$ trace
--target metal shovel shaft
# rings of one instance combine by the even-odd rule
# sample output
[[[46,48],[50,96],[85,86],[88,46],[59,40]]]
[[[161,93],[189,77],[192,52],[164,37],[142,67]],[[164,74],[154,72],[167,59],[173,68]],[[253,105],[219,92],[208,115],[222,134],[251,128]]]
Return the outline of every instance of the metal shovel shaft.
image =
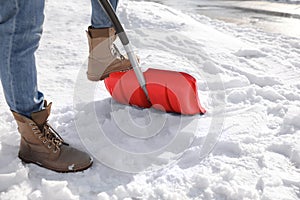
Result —
[[[146,82],[143,73],[140,68],[139,63],[136,56],[135,55],[131,45],[125,31],[124,30],[109,1],[107,0],[99,0],[100,3],[110,19],[123,45],[129,59],[137,78],[139,83],[149,101],[149,97],[148,92],[146,86]]]

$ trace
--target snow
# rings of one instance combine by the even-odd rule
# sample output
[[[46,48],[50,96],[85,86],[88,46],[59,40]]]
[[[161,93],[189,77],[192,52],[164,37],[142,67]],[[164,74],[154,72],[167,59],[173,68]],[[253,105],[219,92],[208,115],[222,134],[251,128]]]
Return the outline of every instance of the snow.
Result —
[[[79,196],[73,195],[69,188],[67,187],[68,183],[67,181],[55,181],[42,179],[41,186],[41,190],[44,198],[53,199],[75,199],[79,199]]]
[[[118,104],[112,100],[103,83],[89,83],[85,76],[88,48],[84,31],[89,23],[90,5],[85,1],[63,1],[53,0],[46,3],[46,18],[43,37],[37,55],[39,87],[45,93],[47,101],[53,101],[53,109],[50,121],[66,141],[79,148],[90,152],[94,158],[94,165],[86,171],[70,174],[62,174],[50,171],[31,164],[24,164],[17,158],[19,138],[16,124],[6,104],[1,89],[0,102],[0,164],[0,199],[142,199],[286,199],[294,200],[300,198],[300,55],[299,49],[300,39],[222,22],[192,13],[185,13],[156,3],[129,1],[121,1],[118,13],[128,33],[131,42],[140,58],[143,68],[154,67],[188,72],[197,78],[200,100],[209,113],[202,116],[183,116],[164,113],[150,109],[139,109]]]
[[[73,164],[69,166],[68,167],[69,170],[73,170],[74,168],[74,164]]]
[[[288,3],[294,3],[299,4],[300,2],[299,0],[268,0],[271,1],[277,2]]]

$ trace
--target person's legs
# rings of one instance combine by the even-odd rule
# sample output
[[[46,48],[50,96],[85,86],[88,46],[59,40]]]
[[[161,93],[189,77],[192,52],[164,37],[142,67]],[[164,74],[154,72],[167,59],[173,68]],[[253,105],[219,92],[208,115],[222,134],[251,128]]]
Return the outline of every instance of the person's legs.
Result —
[[[92,6],[91,26],[88,27],[87,33],[89,45],[89,54],[87,75],[88,79],[92,81],[97,81],[102,80],[108,77],[110,73],[128,70],[132,68],[130,61],[127,58],[120,54],[117,48],[113,43],[116,38],[115,30],[112,26],[112,24],[106,14],[98,0],[91,0]],[[115,11],[119,0],[110,0],[110,1]]]
[[[44,18],[44,0],[1,0],[0,9],[0,76],[2,83],[6,100],[11,110],[12,110],[28,117],[30,117],[31,113],[41,110],[43,106],[43,94],[37,90],[37,76],[34,53],[38,46],[42,31],[42,26]]]
[[[58,134],[47,122],[49,116],[51,111],[51,103],[49,104],[43,100],[43,94],[37,90],[37,75],[34,54],[37,48],[42,32],[42,26],[44,18],[44,0],[1,0],[0,5],[0,75],[6,100],[18,125],[18,130],[21,135],[19,154],[19,158],[25,162],[34,163],[43,167],[60,172],[70,172],[83,170],[91,166],[93,161],[88,154],[73,148],[64,142]]]
[[[91,25],[94,28],[107,28],[112,27],[112,25],[107,15],[102,8],[102,7],[98,0],[91,0],[92,8]],[[110,0],[110,2],[115,11],[116,10],[118,2],[118,0]]]

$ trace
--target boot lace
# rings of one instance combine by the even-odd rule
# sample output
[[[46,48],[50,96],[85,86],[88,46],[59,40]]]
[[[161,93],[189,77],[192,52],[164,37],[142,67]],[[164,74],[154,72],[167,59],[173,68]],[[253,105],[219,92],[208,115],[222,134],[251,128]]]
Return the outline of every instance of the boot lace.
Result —
[[[48,147],[50,150],[53,146],[53,153],[55,153],[59,150],[61,145],[63,144],[67,145],[69,144],[65,143],[61,136],[57,133],[53,127],[46,121],[41,127],[42,127],[41,129],[35,124],[33,123],[29,125],[33,126],[32,130],[35,132],[33,133],[39,135],[38,137],[44,144],[48,143]]]
[[[116,57],[120,57],[122,61],[123,60],[126,58],[120,53],[120,52],[116,45],[113,43],[112,46],[111,50],[113,55]]]

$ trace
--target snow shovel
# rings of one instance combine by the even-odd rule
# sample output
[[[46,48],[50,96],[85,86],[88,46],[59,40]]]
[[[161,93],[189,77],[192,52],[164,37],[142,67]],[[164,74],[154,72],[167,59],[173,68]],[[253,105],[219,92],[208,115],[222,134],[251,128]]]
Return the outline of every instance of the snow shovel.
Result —
[[[125,104],[146,108],[153,107],[153,108],[167,112],[171,112],[189,115],[199,114],[203,114],[207,111],[201,106],[198,96],[196,83],[196,79],[187,73],[156,69],[149,69],[143,73],[140,68],[139,63],[130,44],[129,40],[123,28],[110,3],[108,0],[99,0],[100,3],[110,19],[122,43],[133,68],[134,69],[124,72],[115,72],[110,74],[109,77],[104,80],[106,88],[114,99],[118,102]]]

